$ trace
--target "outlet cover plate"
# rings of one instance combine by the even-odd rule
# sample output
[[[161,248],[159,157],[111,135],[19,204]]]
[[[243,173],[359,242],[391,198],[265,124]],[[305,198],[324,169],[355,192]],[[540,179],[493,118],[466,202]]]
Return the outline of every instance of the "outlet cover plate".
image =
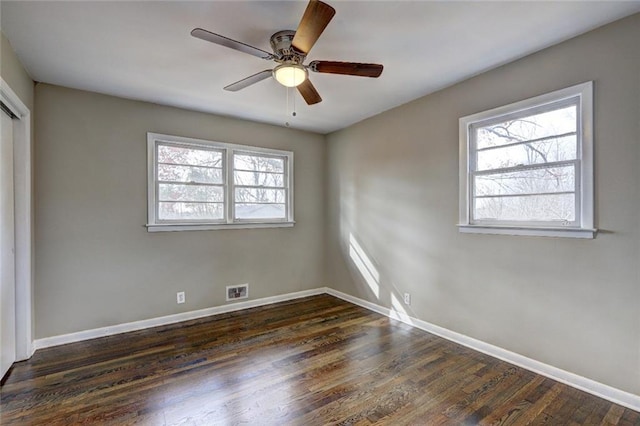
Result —
[[[411,303],[411,297],[410,293],[404,293],[404,302],[406,305],[410,305]]]

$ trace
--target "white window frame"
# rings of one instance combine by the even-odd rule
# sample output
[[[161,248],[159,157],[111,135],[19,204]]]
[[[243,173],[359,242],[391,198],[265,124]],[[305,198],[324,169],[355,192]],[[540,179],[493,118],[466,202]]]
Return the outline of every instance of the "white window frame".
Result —
[[[293,171],[293,152],[252,146],[225,143],[149,132],[147,136],[148,205],[148,221],[146,225],[148,232],[208,230],[244,228],[271,228],[290,227],[294,226]],[[159,220],[158,212],[157,148],[158,144],[197,148],[222,152],[222,170],[223,180],[222,184],[224,197],[224,217],[220,220]],[[284,170],[286,217],[282,219],[235,219],[235,192],[233,158],[234,154],[245,154],[277,157],[284,160]]]
[[[594,186],[593,163],[593,82],[590,81],[497,108],[463,117],[459,119],[459,232],[467,233],[543,236],[583,238],[594,238],[597,232],[594,226]],[[520,116],[525,116],[549,109],[554,109],[573,99],[577,99],[577,135],[578,151],[577,160],[565,163],[574,163],[576,168],[576,221],[563,223],[514,221],[473,221],[472,208],[473,210],[472,178],[475,171],[475,151],[474,128],[494,122],[505,121]]]

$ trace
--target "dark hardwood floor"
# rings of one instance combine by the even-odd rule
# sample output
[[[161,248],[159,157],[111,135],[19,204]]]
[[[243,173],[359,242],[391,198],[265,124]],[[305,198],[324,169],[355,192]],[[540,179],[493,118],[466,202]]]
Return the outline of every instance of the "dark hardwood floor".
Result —
[[[640,425],[640,414],[522,369],[381,316],[326,294],[172,325],[40,350],[28,361],[16,363],[1,390],[1,425],[141,424],[150,425],[318,425],[327,424],[358,425],[376,424],[405,425],[545,424],[554,425]]]

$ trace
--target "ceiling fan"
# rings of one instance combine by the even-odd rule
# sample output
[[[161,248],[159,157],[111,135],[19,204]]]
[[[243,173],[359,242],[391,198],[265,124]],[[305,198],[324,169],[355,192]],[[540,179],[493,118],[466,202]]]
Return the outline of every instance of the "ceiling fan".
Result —
[[[319,0],[310,0],[296,31],[290,30],[279,31],[271,36],[270,41],[273,53],[268,52],[258,48],[200,28],[196,28],[191,31],[191,36],[267,60],[273,60],[279,64],[275,68],[262,71],[224,87],[228,91],[238,91],[258,82],[273,76],[279,83],[287,87],[296,87],[308,105],[320,103],[322,99],[309,79],[309,70],[320,73],[338,74],[376,78],[380,76],[383,70],[383,65],[377,64],[315,60],[304,66],[304,62],[307,55],[335,14],[335,9]]]

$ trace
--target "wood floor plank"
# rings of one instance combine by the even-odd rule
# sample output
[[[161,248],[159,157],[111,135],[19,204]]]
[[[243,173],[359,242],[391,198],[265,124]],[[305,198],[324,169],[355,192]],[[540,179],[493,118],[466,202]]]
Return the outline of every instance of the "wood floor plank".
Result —
[[[87,424],[112,425],[308,425],[325,424],[348,425],[469,425],[481,424],[616,425],[640,425],[640,414],[488,356],[453,343],[333,297],[321,295],[144,330],[40,350],[28,361],[16,363],[0,389],[0,425],[64,425]]]

